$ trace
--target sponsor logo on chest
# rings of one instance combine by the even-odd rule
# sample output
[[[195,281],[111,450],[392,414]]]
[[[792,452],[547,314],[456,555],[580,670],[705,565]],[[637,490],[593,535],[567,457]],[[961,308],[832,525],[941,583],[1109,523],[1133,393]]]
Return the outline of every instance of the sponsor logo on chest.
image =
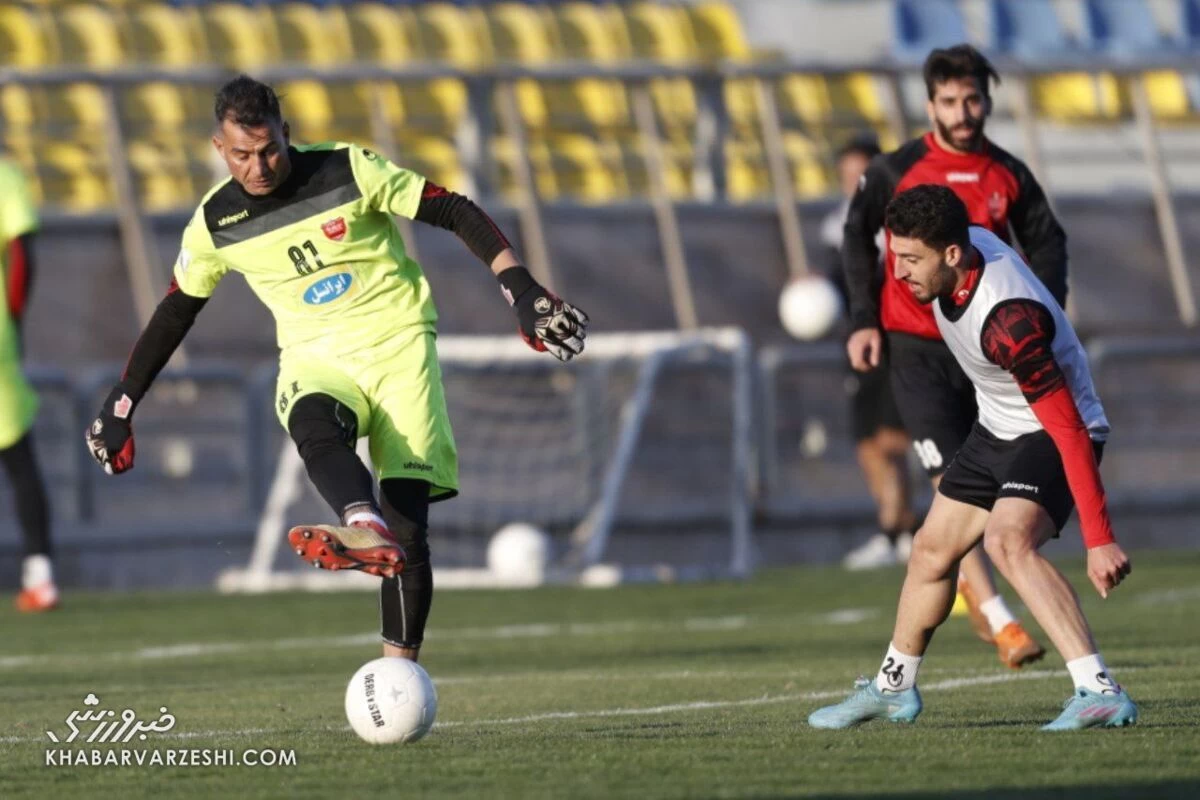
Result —
[[[303,294],[303,299],[306,304],[313,305],[322,305],[333,301],[346,294],[352,284],[353,276],[347,272],[343,272],[321,278],[311,285]]]
[[[946,180],[948,184],[963,183],[980,183],[980,173],[955,171],[946,173]]]
[[[341,241],[344,237],[347,231],[347,226],[344,217],[338,217],[322,223],[321,228],[327,238],[334,241]]]

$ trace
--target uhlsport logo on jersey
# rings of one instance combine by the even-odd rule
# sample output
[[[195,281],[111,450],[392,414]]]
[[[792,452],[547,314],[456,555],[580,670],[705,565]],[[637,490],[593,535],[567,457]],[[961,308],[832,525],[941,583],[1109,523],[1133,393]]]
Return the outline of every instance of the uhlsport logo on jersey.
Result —
[[[347,227],[344,217],[339,217],[325,222],[321,226],[322,230],[328,239],[335,241],[341,241],[344,237],[346,233]]]
[[[310,286],[303,295],[304,302],[311,305],[320,305],[331,302],[344,295],[349,289],[352,282],[352,274],[343,272],[323,278]]]

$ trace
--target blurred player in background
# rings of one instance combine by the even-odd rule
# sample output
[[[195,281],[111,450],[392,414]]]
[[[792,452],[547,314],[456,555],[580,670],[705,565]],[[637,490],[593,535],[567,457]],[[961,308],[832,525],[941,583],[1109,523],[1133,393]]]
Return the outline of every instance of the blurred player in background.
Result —
[[[852,332],[847,347],[853,368],[867,372],[880,364],[886,347],[893,390],[901,418],[917,454],[935,487],[972,428],[978,412],[971,384],[942,341],[930,309],[916,302],[903,283],[894,278],[894,254],[886,252],[887,268],[881,285],[876,279],[880,249],[876,242],[888,202],[897,193],[920,183],[946,184],[966,203],[972,223],[986,227],[1008,242],[1010,225],[1031,266],[1059,304],[1066,303],[1067,239],[1038,183],[1026,165],[988,140],[983,131],[992,108],[991,81],[1000,79],[991,64],[969,44],[943,50],[934,50],[923,64],[931,132],[873,161],[852,201],[846,223],[843,256],[850,302]],[[1014,669],[1044,656],[1044,649],[1022,628],[997,591],[984,555],[977,550],[962,560],[959,588],[970,609],[973,626],[983,640],[995,643],[1001,660]]]
[[[437,315],[422,268],[409,257],[392,214],[452,230],[492,271],[517,318],[519,331],[529,345],[567,362],[583,349],[587,317],[537,284],[492,220],[475,204],[360,146],[330,143],[293,147],[273,88],[242,75],[222,87],[216,95],[214,144],[232,176],[207,193],[184,233],[172,285],[135,346],[121,381],[113,388],[86,436],[93,456],[111,474],[124,472],[133,466],[134,444],[131,422],[138,403],[184,337],[224,274],[239,271],[275,317],[281,353],[276,405],[277,417],[294,441],[312,482],[340,519],[340,525],[299,526],[288,533],[290,545],[306,561],[325,570],[354,569],[382,577],[380,602],[384,655],[417,659],[431,605],[433,588],[427,529],[430,503],[451,498],[458,493],[457,454],[448,419],[435,344]],[[377,502],[372,475],[354,452],[359,436],[367,436],[381,491]]]
[[[22,588],[16,599],[17,608],[24,612],[48,611],[58,606],[58,595],[52,572],[48,501],[36,459],[31,431],[38,406],[37,396],[22,372],[21,328],[31,289],[34,270],[33,242],[38,224],[35,208],[23,176],[12,163],[0,161],[0,266],[3,278],[0,290],[0,459],[11,483],[18,518],[24,539],[24,556],[22,568]]]
[[[893,397],[888,369],[881,356],[881,363],[851,377],[851,418],[858,462],[867,487],[876,504],[879,532],[844,557],[843,565],[850,570],[865,570],[907,562],[917,521],[911,506],[911,489],[908,476],[907,455],[910,442],[905,432]],[[852,198],[871,160],[881,153],[874,138],[858,137],[838,150],[836,164],[844,200],[826,216],[821,227],[821,241],[829,249],[829,276],[845,296],[845,277],[841,261],[844,226]]]
[[[1119,727],[1136,723],[1137,708],[1104,664],[1071,584],[1038,550],[1059,534],[1077,504],[1091,582],[1103,598],[1130,573],[1130,562],[1115,540],[1097,463],[1110,428],[1093,383],[1085,351],[1055,297],[1014,251],[990,230],[970,224],[967,207],[949,188],[926,183],[898,194],[885,212],[895,277],[919,304],[932,304],[939,332],[973,386],[979,402],[979,418],[941,480],[932,508],[916,537],[898,607],[892,641],[875,681],[862,680],[847,701],[815,711],[808,720],[813,727],[840,729],[883,717],[895,722],[914,722],[923,705],[916,687],[917,672],[935,629],[946,619],[953,602],[955,564],[980,541],[1064,658],[1075,688],[1059,717],[1043,730]]]

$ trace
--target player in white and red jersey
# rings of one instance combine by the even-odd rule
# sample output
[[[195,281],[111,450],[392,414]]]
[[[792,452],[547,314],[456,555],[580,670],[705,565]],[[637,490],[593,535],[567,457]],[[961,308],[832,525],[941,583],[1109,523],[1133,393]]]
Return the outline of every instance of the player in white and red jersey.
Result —
[[[966,207],[950,188],[926,183],[898,195],[888,206],[886,220],[896,275],[922,304],[932,303],[939,332],[975,389],[980,417],[945,474],[924,525],[916,535],[890,646],[875,681],[863,681],[845,702],[813,712],[808,722],[818,728],[847,728],[877,717],[911,723],[923,708],[915,683],[918,669],[935,630],[946,618],[953,602],[957,562],[981,539],[993,562],[1018,593],[1065,660],[1076,689],[1060,716],[1043,730],[1125,726],[1137,721],[1137,708],[1104,664],[1071,585],[1037,549],[1060,533],[1074,505],[1078,505],[1090,580],[1103,598],[1130,573],[1130,562],[1114,538],[1097,463],[1110,428],[1091,378],[1084,349],[1053,295],[1011,248],[986,229],[970,225]]]

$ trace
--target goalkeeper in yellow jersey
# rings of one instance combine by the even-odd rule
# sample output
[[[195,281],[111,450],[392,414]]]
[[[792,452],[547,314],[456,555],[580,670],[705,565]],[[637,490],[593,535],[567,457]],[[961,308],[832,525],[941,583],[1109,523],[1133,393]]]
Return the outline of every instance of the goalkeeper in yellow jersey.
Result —
[[[24,612],[48,611],[58,606],[58,597],[52,574],[48,503],[36,460],[31,431],[38,406],[37,396],[25,377],[21,364],[21,327],[33,277],[33,239],[39,222],[23,176],[13,164],[0,161],[0,279],[0,373],[0,461],[11,482],[18,519],[24,539],[22,589],[16,599],[17,608]]]
[[[296,445],[312,482],[340,518],[340,525],[297,526],[288,533],[290,545],[304,560],[324,569],[357,569],[380,577],[383,654],[417,659],[433,593],[427,529],[429,503],[453,497],[458,491],[457,456],[446,408],[435,344],[437,314],[422,269],[408,255],[392,214],[452,230],[493,272],[517,318],[519,331],[529,345],[567,362],[583,350],[588,317],[538,285],[490,218],[467,198],[448,191],[360,146],[332,143],[293,147],[274,90],[244,75],[224,85],[215,96],[216,146],[232,176],[208,192],[185,230],[172,284],[134,348],[120,382],[114,387],[85,437],[93,457],[112,475],[131,469],[135,453],[131,421],[148,387],[176,349],[225,272],[239,271],[275,317],[281,355],[274,410]],[[353,449],[359,436],[367,436],[381,491],[377,502],[371,475]]]

